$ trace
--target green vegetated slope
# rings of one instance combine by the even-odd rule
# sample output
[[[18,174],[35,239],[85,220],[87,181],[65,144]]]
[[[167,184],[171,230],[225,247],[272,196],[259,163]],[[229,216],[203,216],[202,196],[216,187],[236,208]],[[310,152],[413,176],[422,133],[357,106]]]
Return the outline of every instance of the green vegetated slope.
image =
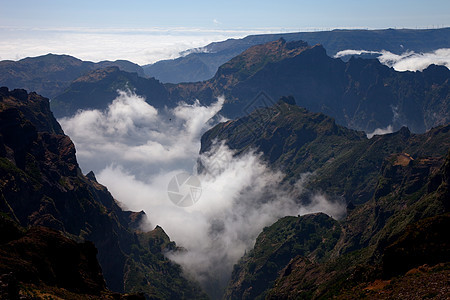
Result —
[[[64,134],[50,111],[48,100],[34,93],[29,94],[23,90],[10,91],[6,88],[0,88],[0,211],[17,224],[24,227],[44,226],[58,231],[49,231],[49,235],[58,236],[70,248],[75,242],[92,241],[98,250],[98,260],[108,288],[116,292],[143,292],[149,297],[164,299],[185,298],[201,298],[205,297],[198,287],[181,276],[181,268],[167,259],[162,253],[168,250],[176,250],[176,246],[159,227],[150,232],[142,232],[138,230],[140,224],[146,217],[143,212],[136,213],[122,210],[105,187],[99,184],[92,172],[86,176],[82,175],[75,156],[75,148],[69,137]],[[20,282],[67,288],[52,279],[51,274],[42,273],[36,260],[30,265],[19,250],[17,258],[7,259],[0,270],[0,274],[12,272]],[[30,276],[14,272],[17,259],[24,260],[23,266],[30,269]],[[43,239],[27,240],[32,248],[46,242],[46,232],[43,228]],[[39,256],[46,261],[46,253],[53,253],[59,251],[51,248],[56,244],[51,242]],[[92,245],[88,249],[92,265],[92,253],[96,251]],[[71,266],[67,271],[69,277],[72,270],[77,266]],[[62,235],[66,236],[69,240],[63,240]],[[18,242],[7,240],[9,244]],[[30,229],[34,232],[41,229]],[[6,248],[11,246],[1,245]]]

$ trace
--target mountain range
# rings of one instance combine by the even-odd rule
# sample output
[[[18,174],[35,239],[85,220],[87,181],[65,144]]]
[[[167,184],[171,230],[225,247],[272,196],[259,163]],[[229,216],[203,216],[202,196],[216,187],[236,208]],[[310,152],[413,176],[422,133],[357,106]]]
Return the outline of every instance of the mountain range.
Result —
[[[327,56],[325,49],[320,45],[310,46],[301,41],[289,42],[282,39],[252,47],[221,66],[213,78],[203,82],[166,85],[173,99],[198,99],[204,103],[211,103],[216,96],[224,95],[226,99],[222,112],[226,117],[233,118],[247,114],[256,107],[274,104],[275,100],[285,95],[293,95],[299,105],[313,112],[321,112],[333,117],[340,124],[350,128],[370,132],[376,129],[391,126],[396,130],[403,126],[407,126],[414,132],[423,132],[435,126],[448,123],[450,97],[448,91],[450,72],[447,67],[431,65],[422,72],[398,72],[374,59],[353,58],[347,62]]]
[[[165,85],[154,79],[146,79],[112,67],[106,70],[95,70],[78,78],[62,93],[53,99],[51,105],[57,117],[71,116],[80,109],[106,108],[110,104],[118,89],[125,90],[129,89],[146,98],[147,102],[156,108],[173,107],[181,100],[194,102],[197,98],[202,104],[210,104],[219,96],[224,95],[226,99],[221,114],[229,118],[240,117],[252,111],[255,107],[271,105],[282,95],[293,95],[299,105],[311,111],[324,113],[335,118],[338,124],[370,133],[378,129],[390,128],[397,130],[406,125],[412,132],[424,132],[433,127],[448,123],[450,114],[449,78],[450,72],[447,67],[431,65],[422,72],[399,72],[382,64],[376,59],[353,58],[346,62],[328,56],[324,48],[320,45],[311,46],[302,41],[288,42],[281,39],[276,41],[252,47],[221,66],[213,78],[202,82]]]
[[[270,42],[282,38],[289,42],[301,40],[305,41],[311,45],[320,44],[324,46],[329,56],[334,56],[337,52],[348,49],[378,51],[385,50],[397,54],[401,54],[408,51],[413,51],[417,53],[429,52],[442,48],[448,48],[450,44],[450,27],[440,29],[429,29],[425,30],[403,29],[365,30],[338,30],[314,32],[307,32],[272,34],[251,35],[241,39],[229,39],[225,41],[212,43],[204,47],[187,51],[187,55],[175,59],[159,61],[153,64],[143,66],[146,75],[157,79],[165,83],[193,82],[207,80],[213,77],[220,66],[249,48],[256,45]]]

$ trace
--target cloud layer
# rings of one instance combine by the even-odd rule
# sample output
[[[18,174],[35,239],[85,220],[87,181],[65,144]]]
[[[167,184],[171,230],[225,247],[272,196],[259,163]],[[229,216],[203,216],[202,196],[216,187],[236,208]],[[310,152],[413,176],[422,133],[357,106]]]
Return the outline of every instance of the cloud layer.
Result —
[[[421,71],[425,69],[431,64],[442,65],[450,69],[450,48],[442,48],[444,49],[439,49],[432,52],[422,53],[417,53],[409,51],[399,55],[384,50],[382,51],[354,50],[344,50],[337,53],[334,57],[338,58],[355,55],[357,56],[365,54],[376,55],[379,61],[383,64],[393,68],[398,71]]]
[[[281,217],[322,211],[339,219],[345,213],[345,206],[340,201],[329,201],[325,195],[316,194],[306,203],[300,203],[298,199],[303,192],[304,183],[312,174],[305,174],[296,184],[287,186],[282,184],[284,174],[267,166],[259,153],[252,151],[238,157],[222,142],[216,142],[210,151],[199,156],[201,134],[214,123],[211,118],[221,109],[224,99],[220,98],[210,106],[201,106],[198,102],[192,104],[180,103],[174,110],[158,111],[134,93],[121,92],[106,111],[93,110],[80,112],[73,117],[60,120],[65,131],[75,142],[79,161],[85,172],[93,168],[100,183],[106,185],[113,195],[126,209],[146,211],[151,223],[149,230],[159,224],[177,244],[185,248],[187,252],[169,253],[169,257],[183,266],[186,275],[197,279],[211,296],[218,297],[230,278],[232,267],[244,253],[252,247],[257,236],[263,229]],[[189,207],[179,207],[170,201],[167,192],[167,185],[173,177],[182,172],[195,172],[197,161],[201,161],[204,170],[197,176],[201,183],[202,193],[197,203]]]

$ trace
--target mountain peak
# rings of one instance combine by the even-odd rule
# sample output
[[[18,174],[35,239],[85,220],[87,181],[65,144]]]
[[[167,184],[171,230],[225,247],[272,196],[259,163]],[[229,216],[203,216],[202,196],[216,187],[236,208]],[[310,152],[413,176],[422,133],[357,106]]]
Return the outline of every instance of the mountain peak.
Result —
[[[96,177],[93,171],[91,171],[85,175],[87,178],[97,183],[98,183],[96,179]]]
[[[287,96],[283,96],[278,100],[278,104],[286,103],[287,104],[292,105],[296,105],[296,103],[295,98],[291,95]]]
[[[11,91],[6,87],[0,87],[0,113],[5,113],[4,118],[7,119],[7,110],[11,111],[16,110],[32,123],[38,132],[47,132],[62,135],[64,133],[61,127],[54,117],[50,109],[49,99],[41,96],[33,92],[29,93],[23,89],[15,89]],[[16,118],[11,115],[8,116],[11,118]],[[16,119],[17,122],[20,119]]]
[[[220,67],[216,74],[215,78],[218,79],[225,77],[232,77],[236,80],[243,80],[256,73],[268,64],[280,61],[286,58],[295,57],[305,50],[311,48],[306,42],[301,41],[287,42],[285,39],[281,38],[277,40],[259,45],[253,46]]]

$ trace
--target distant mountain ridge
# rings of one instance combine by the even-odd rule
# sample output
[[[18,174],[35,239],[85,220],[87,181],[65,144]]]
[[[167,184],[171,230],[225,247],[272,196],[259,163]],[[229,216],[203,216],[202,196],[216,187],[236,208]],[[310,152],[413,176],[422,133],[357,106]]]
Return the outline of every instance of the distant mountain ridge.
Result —
[[[42,56],[26,58],[18,61],[5,60],[0,62],[0,86],[7,86],[13,89],[20,88],[36,92],[46,97],[52,98],[62,92],[74,80],[88,71],[114,66],[118,67],[122,70],[140,75],[140,76],[145,77],[143,70],[140,66],[126,60],[106,61],[95,63],[87,61],[83,61],[77,58],[67,55],[62,55],[48,54]]]
[[[299,105],[311,111],[324,113],[336,119],[337,124],[369,133],[379,130],[397,130],[406,125],[412,132],[424,132],[436,126],[447,124],[450,120],[450,70],[443,66],[432,65],[421,72],[398,72],[393,69],[383,65],[376,59],[353,58],[346,62],[328,56],[322,45],[310,45],[301,41],[289,42],[283,39],[264,44],[253,46],[220,67],[212,79],[200,82],[176,84],[163,84],[152,78],[146,79],[113,67],[92,71],[76,79],[59,95],[52,100],[51,105],[57,117],[71,116],[81,109],[105,109],[117,95],[117,90],[133,90],[138,95],[145,97],[148,103],[158,109],[174,107],[180,101],[193,102],[196,98],[204,105],[210,104],[219,96],[224,95],[226,100],[221,112],[225,117],[234,118],[250,113],[257,106],[271,104],[282,95],[293,95]]]
[[[259,105],[263,102],[273,102],[284,95],[293,95],[299,105],[311,111],[324,113],[335,118],[338,123],[353,129],[371,132],[378,128],[386,128],[390,125],[396,130],[406,125],[414,132],[423,132],[435,126],[446,124],[450,121],[450,70],[443,66],[432,65],[421,72],[398,72],[393,69],[383,65],[376,59],[353,58],[346,62],[328,56],[322,45],[308,46],[300,42],[287,42],[283,39],[261,45],[253,46],[220,67],[215,76],[210,80],[194,83],[166,84],[172,99],[198,99],[204,103],[211,103],[217,96],[224,95],[226,99],[222,112],[226,117],[235,118],[249,113],[248,108],[253,105]],[[279,51],[276,60],[272,56],[272,51]]]
[[[322,44],[327,51],[328,56],[334,56],[338,51],[350,49],[379,51],[386,50],[396,54],[401,54],[407,51],[413,51],[418,53],[432,51],[437,49],[450,47],[450,28],[442,28],[440,29],[394,29],[372,30],[340,30],[313,32],[306,32],[271,34],[251,35],[241,39],[230,39],[225,41],[212,43],[191,54],[176,59],[159,61],[153,64],[143,66],[146,75],[157,79],[164,83],[174,83],[204,81],[212,78],[220,66],[249,48],[258,44],[262,44],[283,38],[287,41],[295,41],[302,40],[311,45]]]

